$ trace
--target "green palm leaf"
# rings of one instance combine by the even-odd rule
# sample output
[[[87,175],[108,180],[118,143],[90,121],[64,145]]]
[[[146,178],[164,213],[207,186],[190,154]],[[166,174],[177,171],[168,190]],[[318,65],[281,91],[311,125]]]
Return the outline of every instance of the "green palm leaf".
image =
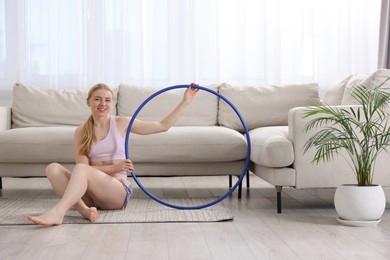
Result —
[[[319,163],[321,160],[327,162],[331,160],[342,151],[346,151],[352,162],[352,166],[359,186],[367,186],[372,185],[373,173],[376,158],[380,152],[389,150],[390,140],[389,112],[390,104],[390,90],[383,87],[389,79],[373,89],[368,89],[362,85],[356,85],[352,91],[351,95],[358,106],[346,108],[334,106],[328,106],[318,102],[310,105],[304,113],[304,118],[313,118],[306,124],[305,129],[306,132],[320,129],[308,139],[303,148],[305,153],[313,147],[316,151],[312,161],[314,163]]]

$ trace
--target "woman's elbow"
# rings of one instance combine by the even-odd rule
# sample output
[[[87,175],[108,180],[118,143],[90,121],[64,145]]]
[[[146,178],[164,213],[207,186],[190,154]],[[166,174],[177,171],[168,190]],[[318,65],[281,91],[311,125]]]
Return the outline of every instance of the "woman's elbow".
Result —
[[[172,127],[170,126],[165,126],[161,128],[160,132],[166,132]]]

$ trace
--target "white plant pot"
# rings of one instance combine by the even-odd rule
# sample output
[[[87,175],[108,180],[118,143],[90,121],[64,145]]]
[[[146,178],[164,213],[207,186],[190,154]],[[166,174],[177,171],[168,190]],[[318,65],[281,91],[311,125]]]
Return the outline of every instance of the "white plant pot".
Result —
[[[386,198],[383,190],[380,185],[366,186],[348,185],[344,185],[337,188],[335,193],[334,200],[335,207],[338,214],[340,223],[348,225],[360,226],[373,224],[376,225],[379,221],[384,212],[386,205]]]

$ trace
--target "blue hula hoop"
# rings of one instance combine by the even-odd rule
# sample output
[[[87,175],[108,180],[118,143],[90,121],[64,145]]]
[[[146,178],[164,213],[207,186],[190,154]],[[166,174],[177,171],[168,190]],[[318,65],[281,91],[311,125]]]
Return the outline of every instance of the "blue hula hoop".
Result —
[[[158,198],[148,191],[142,184],[138,179],[134,171],[132,172],[132,176],[134,180],[143,192],[155,201],[168,207],[184,210],[192,210],[206,208],[218,203],[230,196],[242,181],[245,175],[249,165],[250,160],[251,146],[250,138],[247,126],[242,117],[240,113],[234,105],[228,100],[224,96],[217,92],[205,87],[195,85],[190,87],[206,91],[215,95],[224,100],[235,112],[239,118],[244,128],[246,136],[247,142],[247,152],[245,164],[241,174],[238,180],[229,190],[229,191],[220,197],[213,201],[202,205],[190,206],[183,206],[171,204],[165,201]],[[151,100],[155,97],[165,92],[175,89],[183,88],[187,88],[191,85],[175,85],[160,90],[156,92],[147,98],[137,109],[133,115],[128,126],[126,134],[125,143],[125,149],[126,159],[129,159],[128,146],[129,139],[132,126],[137,116],[144,106]]]

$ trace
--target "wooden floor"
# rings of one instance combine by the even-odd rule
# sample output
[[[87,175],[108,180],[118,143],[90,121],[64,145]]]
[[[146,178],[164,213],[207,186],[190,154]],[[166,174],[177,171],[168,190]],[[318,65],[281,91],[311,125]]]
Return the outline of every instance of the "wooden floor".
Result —
[[[276,214],[275,189],[255,176],[251,176],[251,189],[244,188],[242,200],[238,200],[236,195],[228,198],[223,202],[235,217],[233,221],[213,223],[162,223],[140,224],[90,224],[64,225],[46,228],[32,225],[10,226],[0,226],[0,259],[158,259],[238,259],[242,260],[253,259],[390,259],[390,188],[385,188],[388,203],[386,211],[379,225],[375,227],[350,227],[340,225],[336,219],[337,215],[333,206],[334,189],[312,189],[298,190],[291,188],[283,188],[283,214]],[[141,178],[142,183],[156,195],[162,197],[178,197],[219,196],[227,192],[228,177],[185,177],[183,178]],[[24,197],[42,197],[55,196],[45,178],[3,178],[3,189],[0,193],[1,197],[13,198]],[[136,186],[134,196],[145,196]]]

